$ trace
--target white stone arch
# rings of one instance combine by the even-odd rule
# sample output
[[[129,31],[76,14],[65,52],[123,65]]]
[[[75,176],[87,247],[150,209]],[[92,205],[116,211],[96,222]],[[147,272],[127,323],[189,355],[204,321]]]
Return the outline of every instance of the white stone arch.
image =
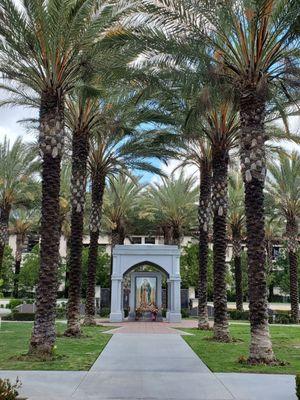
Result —
[[[164,270],[168,277],[167,281],[168,287],[168,308],[166,318],[168,322],[181,322],[181,296],[180,287],[181,283],[180,272],[180,251],[178,246],[168,245],[116,245],[113,251],[113,264],[111,288],[111,307],[110,322],[121,322],[124,318],[122,304],[122,284],[124,274],[129,270],[138,265],[145,264],[154,265]]]

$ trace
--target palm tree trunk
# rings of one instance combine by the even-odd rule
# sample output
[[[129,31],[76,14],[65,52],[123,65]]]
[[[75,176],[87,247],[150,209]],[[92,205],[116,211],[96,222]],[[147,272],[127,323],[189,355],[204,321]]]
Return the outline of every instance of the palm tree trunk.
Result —
[[[81,287],[82,265],[83,232],[84,216],[85,194],[86,190],[87,164],[89,141],[88,132],[80,130],[75,130],[73,134],[72,153],[72,169],[71,192],[72,211],[71,214],[71,234],[70,238],[69,275],[68,299],[67,316],[67,327],[64,336],[77,337],[81,336],[80,319]]]
[[[265,161],[265,133],[264,129],[265,107],[265,101],[251,88],[242,95],[240,105],[241,133],[241,166],[245,187],[245,206],[247,233],[248,265],[249,302],[251,333],[249,363],[271,362],[275,359],[269,332],[267,306],[267,289],[265,259],[264,203],[264,185],[266,172]]]
[[[92,208],[90,226],[90,242],[88,263],[87,282],[87,290],[84,325],[95,325],[95,296],[96,274],[98,251],[98,242],[100,230],[103,198],[105,187],[105,175],[100,173],[92,175]]]
[[[68,299],[69,295],[69,256],[70,242],[70,238],[69,235],[66,239],[67,255],[66,269],[65,276],[65,283],[64,294],[64,298]]]
[[[170,225],[168,224],[167,224],[162,227],[163,231],[164,239],[164,244],[167,245],[171,245],[172,243],[172,229]]]
[[[291,316],[294,323],[299,323],[299,299],[298,276],[298,261],[297,252],[298,248],[297,235],[298,234],[297,223],[295,217],[288,217],[287,220],[286,230],[288,241],[288,254],[289,258],[290,280],[290,289],[291,311]]]
[[[177,225],[173,225],[172,233],[172,244],[177,245],[179,248],[181,244],[181,234],[180,227]]]
[[[7,207],[0,208],[0,280],[2,276],[2,269],[4,253],[5,245],[7,244],[8,240],[8,228],[9,218],[11,207],[9,206],[5,206]]]
[[[242,275],[241,254],[242,250],[241,241],[241,237],[239,233],[237,232],[233,232],[232,243],[233,241],[233,246],[234,268],[235,283],[236,295],[236,308],[237,310],[242,312],[243,310],[243,290]]]
[[[123,219],[121,219],[117,227],[118,233],[118,239],[117,244],[122,245],[123,245],[125,240],[126,235],[125,231],[126,232],[124,223]]]
[[[227,313],[227,299],[226,276],[226,249],[227,245],[226,230],[227,206],[227,185],[228,163],[228,153],[221,150],[213,149],[212,156],[213,178],[212,195],[213,217],[213,260],[214,282],[214,339],[219,341],[226,342],[230,341],[229,327]]]
[[[200,192],[198,213],[199,227],[199,269],[198,292],[198,328],[202,330],[209,330],[209,324],[207,306],[207,276],[208,254],[208,240],[210,208],[211,188],[211,169],[204,166],[200,172]]]
[[[14,283],[13,292],[13,297],[18,299],[19,295],[19,276],[21,264],[22,254],[23,239],[23,235],[21,234],[17,234],[16,245],[15,265]]]
[[[42,201],[41,234],[40,255],[41,261],[39,275],[39,279],[36,292],[36,310],[34,326],[30,343],[29,353],[40,355],[51,355],[56,338],[55,327],[55,320],[58,280],[57,271],[59,259],[60,225],[58,216],[60,211],[59,197],[60,187],[60,167],[64,134],[63,101],[57,94],[50,91],[42,93],[40,112],[40,134],[39,143],[43,161],[42,164]]]
[[[266,239],[266,272],[267,276],[271,275],[273,271],[272,254],[273,245],[271,240]],[[268,301],[271,302],[273,301],[274,293],[274,284],[271,282],[269,285],[269,290]]]

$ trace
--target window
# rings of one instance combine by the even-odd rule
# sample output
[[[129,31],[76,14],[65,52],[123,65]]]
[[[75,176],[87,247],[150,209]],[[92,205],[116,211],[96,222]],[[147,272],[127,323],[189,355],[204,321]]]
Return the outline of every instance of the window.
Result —
[[[145,237],[145,244],[155,244],[155,237]]]
[[[140,237],[133,237],[131,238],[132,244],[141,244],[142,242],[142,238]]]

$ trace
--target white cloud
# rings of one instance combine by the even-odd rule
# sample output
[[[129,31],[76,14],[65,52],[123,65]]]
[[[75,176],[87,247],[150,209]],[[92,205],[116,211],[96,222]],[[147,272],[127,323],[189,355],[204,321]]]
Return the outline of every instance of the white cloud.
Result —
[[[194,165],[189,165],[184,167],[184,168],[180,167],[181,161],[174,159],[169,160],[169,161],[167,165],[161,165],[161,169],[165,174],[170,176],[174,171],[174,173],[175,177],[179,177],[181,171],[183,170],[186,177],[188,177],[192,176],[197,178],[197,184],[199,180],[199,173],[198,168]],[[161,179],[159,175],[154,175],[150,183],[160,183]]]

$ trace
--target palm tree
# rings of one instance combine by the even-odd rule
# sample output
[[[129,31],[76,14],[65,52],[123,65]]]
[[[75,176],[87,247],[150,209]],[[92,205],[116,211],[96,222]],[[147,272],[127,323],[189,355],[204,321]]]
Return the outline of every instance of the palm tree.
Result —
[[[183,169],[177,179],[173,172],[170,177],[163,177],[161,182],[152,184],[148,190],[144,205],[154,220],[158,221],[158,224],[163,227],[169,227],[170,243],[179,246],[183,235],[185,231],[190,229],[196,225],[196,215],[197,209],[196,205],[197,201],[197,193],[198,189],[196,185],[196,181],[195,177],[185,177]]]
[[[17,138],[12,147],[6,137],[0,145],[0,277],[1,275],[1,271],[5,244],[7,243],[8,237],[8,226],[10,214],[13,207],[17,207],[21,205],[26,205],[29,201],[33,199],[34,194],[34,175],[38,168],[39,163],[35,161],[36,153],[30,149],[30,147],[22,142],[21,137]]]
[[[200,177],[200,190],[198,208],[199,236],[199,269],[198,292],[198,328],[202,330],[209,330],[209,325],[207,305],[207,273],[209,242],[209,225],[211,210],[211,194],[212,176],[211,153],[211,148],[208,141],[199,135],[198,137],[190,138],[188,139],[186,144],[180,152],[180,156],[183,160],[180,165],[182,167],[189,165],[194,165],[198,168]]]
[[[295,76],[298,72],[298,63],[297,46],[294,35],[299,13],[299,2],[281,0],[237,1],[215,2],[214,0],[203,2],[186,2],[186,0],[141,0],[134,10],[133,18],[135,32],[139,32],[139,45],[147,36],[147,47],[142,61],[164,60],[168,66],[180,62],[193,67],[200,64],[205,68],[213,81],[221,80],[236,92],[239,99],[239,107],[241,122],[241,164],[245,188],[245,207],[247,234],[250,314],[251,334],[249,363],[271,362],[275,360],[268,328],[267,300],[264,238],[264,185],[266,172],[265,157],[265,142],[267,138],[264,125],[266,112],[269,106],[269,100],[276,104],[279,91],[290,100],[297,89]],[[204,42],[210,51],[202,52]],[[208,61],[214,63],[207,70]]]
[[[267,190],[274,203],[274,205],[284,219],[286,224],[286,229],[287,247],[289,260],[290,276],[290,286],[291,314],[292,318],[295,323],[299,323],[299,299],[298,276],[298,268],[297,251],[299,247],[298,234],[298,225],[297,220],[300,216],[300,156],[298,152],[293,152],[288,156],[284,154],[279,155],[279,162],[270,163],[268,167],[270,175],[268,178]]]
[[[10,220],[10,231],[16,235],[16,241],[15,264],[15,272],[13,294],[14,299],[19,297],[19,275],[21,267],[22,252],[27,235],[33,228],[37,226],[39,218],[36,207],[29,209],[19,207],[13,211]]]
[[[233,252],[234,262],[235,287],[236,291],[236,309],[239,311],[243,311],[243,293],[241,256],[242,250],[242,243],[245,218],[244,213],[244,198],[242,178],[240,174],[232,172],[229,177],[229,185],[228,196],[229,200],[228,217],[228,224],[231,234]]]
[[[67,318],[68,324],[64,335],[75,337],[81,335],[79,319],[80,313],[81,285],[81,273],[83,238],[84,210],[87,173],[87,162],[89,150],[89,138],[98,121],[98,98],[93,99],[86,96],[81,95],[74,97],[69,97],[66,102],[67,108],[67,120],[69,128],[72,132],[72,167],[71,190],[71,217],[70,250],[68,266],[68,299]]]
[[[283,92],[287,93],[286,84],[282,79],[288,75],[288,79],[292,84],[294,50],[290,28],[299,14],[299,6],[292,2],[269,0],[258,1],[251,4],[247,0],[237,3],[233,2],[224,6],[220,3],[218,18],[210,12],[205,14],[211,24],[213,22],[213,35],[211,39],[217,53],[216,66],[216,74],[225,77],[230,85],[237,90],[240,101],[239,107],[241,123],[241,165],[245,188],[245,208],[247,232],[249,301],[251,330],[251,337],[249,362],[273,362],[275,357],[272,348],[268,326],[266,274],[265,270],[264,193],[264,185],[266,173],[265,156],[265,147],[266,135],[264,125],[268,98],[278,92],[278,88],[283,87]]]
[[[141,191],[143,190],[143,186],[139,182],[139,178],[134,176],[131,177],[121,174],[111,178],[104,197],[103,213],[104,217],[104,224],[110,232],[111,236],[111,248],[118,244],[124,244],[124,240],[130,224],[131,217],[137,212],[140,200]]]
[[[211,143],[212,155],[212,200],[213,222],[213,241],[214,287],[214,336],[216,340],[225,341],[229,341],[230,339],[227,315],[226,265],[226,255],[227,239],[226,235],[227,219],[227,211],[228,207],[227,200],[227,190],[229,155],[229,151],[237,146],[239,122],[238,121],[235,108],[229,103],[225,101],[218,104],[218,99],[216,104],[212,104],[204,116],[203,132],[207,136]]]
[[[42,158],[42,208],[41,231],[41,262],[39,278],[36,294],[36,309],[35,322],[30,344],[30,353],[51,355],[55,340],[55,316],[60,230],[58,218],[59,212],[60,165],[63,150],[64,132],[64,109],[65,97],[80,80],[84,68],[88,68],[90,49],[93,54],[97,45],[99,29],[97,18],[91,19],[95,10],[96,1],[82,0],[50,2],[30,0],[23,0],[20,5],[16,5],[9,0],[0,0],[0,16],[1,22],[0,71],[6,82],[0,86],[13,95],[5,103],[32,105],[32,98],[36,97],[35,105],[39,108],[39,145]]]
[[[110,179],[120,173],[129,173],[129,168],[137,170],[146,170],[155,173],[160,173],[160,169],[152,165],[147,159],[154,157],[163,161],[172,152],[160,137],[160,132],[155,130],[143,131],[139,132],[135,129],[144,121],[153,118],[147,112],[145,117],[142,111],[138,114],[128,104],[124,109],[110,103],[103,106],[100,126],[95,132],[91,140],[88,165],[91,181],[91,194],[92,200],[90,222],[90,240],[88,264],[88,277],[86,307],[85,324],[94,324],[95,308],[94,300],[95,292],[95,285],[96,263],[98,248],[98,241],[100,232],[103,198],[107,178]],[[119,235],[121,231],[121,226],[115,226],[113,231],[117,229]],[[118,242],[122,240],[118,238]]]

